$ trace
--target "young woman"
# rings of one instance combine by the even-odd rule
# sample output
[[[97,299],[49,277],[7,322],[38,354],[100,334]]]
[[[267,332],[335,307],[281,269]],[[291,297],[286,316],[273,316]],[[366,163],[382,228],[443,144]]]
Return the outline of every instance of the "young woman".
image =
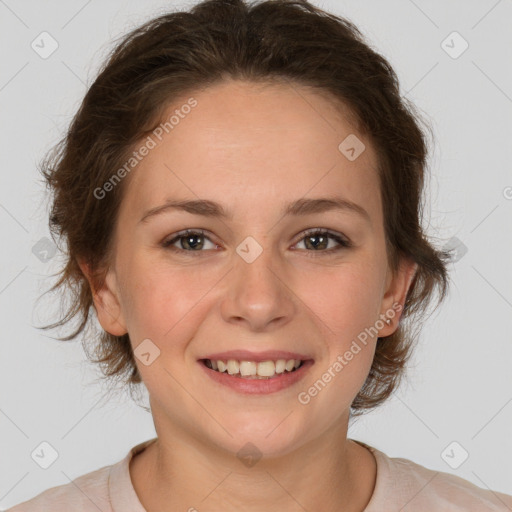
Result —
[[[118,45],[87,94],[60,148],[44,164],[44,174],[54,194],[51,227],[68,245],[68,261],[56,286],[74,286],[74,304],[60,326],[78,315],[82,322],[71,338],[85,330],[91,305],[104,331],[98,338],[97,360],[110,378],[124,376],[128,385],[145,384],[158,437],[133,447],[123,460],[46,491],[10,511],[59,511],[146,512],[260,510],[373,512],[394,511],[512,511],[512,497],[478,487],[458,477],[426,468],[408,460],[392,458],[368,444],[346,438],[350,419],[383,404],[397,386],[411,352],[412,331],[437,290],[442,300],[448,287],[447,254],[429,243],[419,220],[427,154],[424,134],[413,108],[400,97],[396,75],[384,58],[370,49],[355,26],[304,1],[273,0],[249,5],[240,0],[209,0],[186,12],[166,14],[133,31]]]

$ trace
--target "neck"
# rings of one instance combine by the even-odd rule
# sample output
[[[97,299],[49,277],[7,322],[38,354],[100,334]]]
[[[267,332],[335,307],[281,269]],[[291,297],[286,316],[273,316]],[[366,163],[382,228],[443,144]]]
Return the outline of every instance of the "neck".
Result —
[[[265,510],[269,512],[276,510],[304,511],[309,510],[362,512],[371,498],[375,484],[376,464],[373,455],[364,447],[346,438],[347,426],[345,425],[282,456],[271,458],[263,457],[257,461],[243,463],[240,459],[217,447],[207,446],[187,432],[171,432],[167,430],[159,435],[157,440],[132,459],[130,466],[132,482],[142,504],[148,512],[169,512],[177,510],[199,511],[207,509],[227,511],[243,510],[248,512]]]

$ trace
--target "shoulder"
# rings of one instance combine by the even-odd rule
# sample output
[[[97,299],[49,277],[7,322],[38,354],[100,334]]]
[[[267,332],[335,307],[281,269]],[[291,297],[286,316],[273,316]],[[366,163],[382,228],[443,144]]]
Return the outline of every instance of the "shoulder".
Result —
[[[133,512],[145,512],[132,486],[129,470],[129,464],[133,456],[145,449],[144,448],[158,439],[154,438],[143,442],[130,449],[123,459],[114,464],[106,466],[81,476],[66,484],[48,489],[29,500],[19,504],[4,512],[39,512],[43,511],[62,512],[112,512],[116,510],[129,510]]]
[[[512,511],[512,496],[488,489],[482,488],[458,476],[445,472],[430,469],[406,459],[398,458],[391,458],[391,467],[396,479],[407,482],[413,492],[408,495],[411,505],[415,504],[424,508],[436,506],[438,510],[474,512],[493,511]]]
[[[73,510],[75,512],[98,512],[98,510],[105,512],[111,512],[111,507],[109,501],[109,494],[108,483],[110,470],[113,466],[106,466],[99,469],[81,476],[69,483],[48,489],[29,500],[19,504],[7,510],[6,512],[39,512],[45,510],[50,510],[53,512],[61,512]]]
[[[484,512],[491,511],[508,512],[512,511],[512,496],[489,489],[484,489],[462,478],[449,473],[430,469],[404,458],[392,458],[373,447],[361,443],[373,452],[377,462],[377,477],[373,496],[364,512],[376,512],[384,509],[391,510],[400,510],[404,512],[429,512],[436,510],[450,512]]]

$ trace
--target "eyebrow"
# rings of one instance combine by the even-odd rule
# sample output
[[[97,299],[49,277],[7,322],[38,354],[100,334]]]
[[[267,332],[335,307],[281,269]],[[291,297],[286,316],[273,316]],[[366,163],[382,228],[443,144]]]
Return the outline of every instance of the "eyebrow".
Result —
[[[286,205],[281,212],[282,216],[290,215],[299,216],[322,213],[330,211],[343,211],[356,214],[360,216],[368,222],[371,223],[370,215],[363,207],[356,203],[340,197],[327,197],[323,198],[302,198]],[[147,222],[150,218],[171,210],[185,211],[192,214],[227,220],[233,220],[233,214],[225,209],[222,205],[214,201],[202,199],[198,200],[177,200],[169,199],[163,204],[156,207],[152,208],[145,212],[139,222]]]

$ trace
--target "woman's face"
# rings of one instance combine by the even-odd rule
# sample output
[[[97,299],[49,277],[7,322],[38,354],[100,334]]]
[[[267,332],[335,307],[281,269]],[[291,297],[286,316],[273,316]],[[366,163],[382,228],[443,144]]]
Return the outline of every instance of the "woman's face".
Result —
[[[403,271],[392,280],[386,257],[382,207],[378,183],[376,155],[368,142],[334,108],[328,99],[297,85],[262,86],[232,80],[194,94],[197,106],[180,110],[188,98],[170,108],[168,118],[178,109],[182,113],[178,123],[151,136],[155,144],[130,173],[115,232],[115,259],[95,303],[101,324],[111,334],[129,333],[139,370],[149,393],[157,433],[188,436],[204,444],[238,452],[248,441],[266,455],[282,455],[328,433],[346,430],[350,405],[369,373],[378,336],[387,336],[397,328],[396,303],[402,301],[412,276]],[[171,202],[195,202],[195,208],[154,209]],[[291,372],[285,368],[289,360],[302,360],[302,366]],[[357,207],[333,207],[334,201],[348,201]],[[379,320],[383,314],[394,317],[390,326]],[[220,361],[227,363],[229,372],[220,373]],[[185,229],[200,232],[177,235]],[[255,379],[255,370],[266,378]],[[336,237],[351,244],[345,247]]]

